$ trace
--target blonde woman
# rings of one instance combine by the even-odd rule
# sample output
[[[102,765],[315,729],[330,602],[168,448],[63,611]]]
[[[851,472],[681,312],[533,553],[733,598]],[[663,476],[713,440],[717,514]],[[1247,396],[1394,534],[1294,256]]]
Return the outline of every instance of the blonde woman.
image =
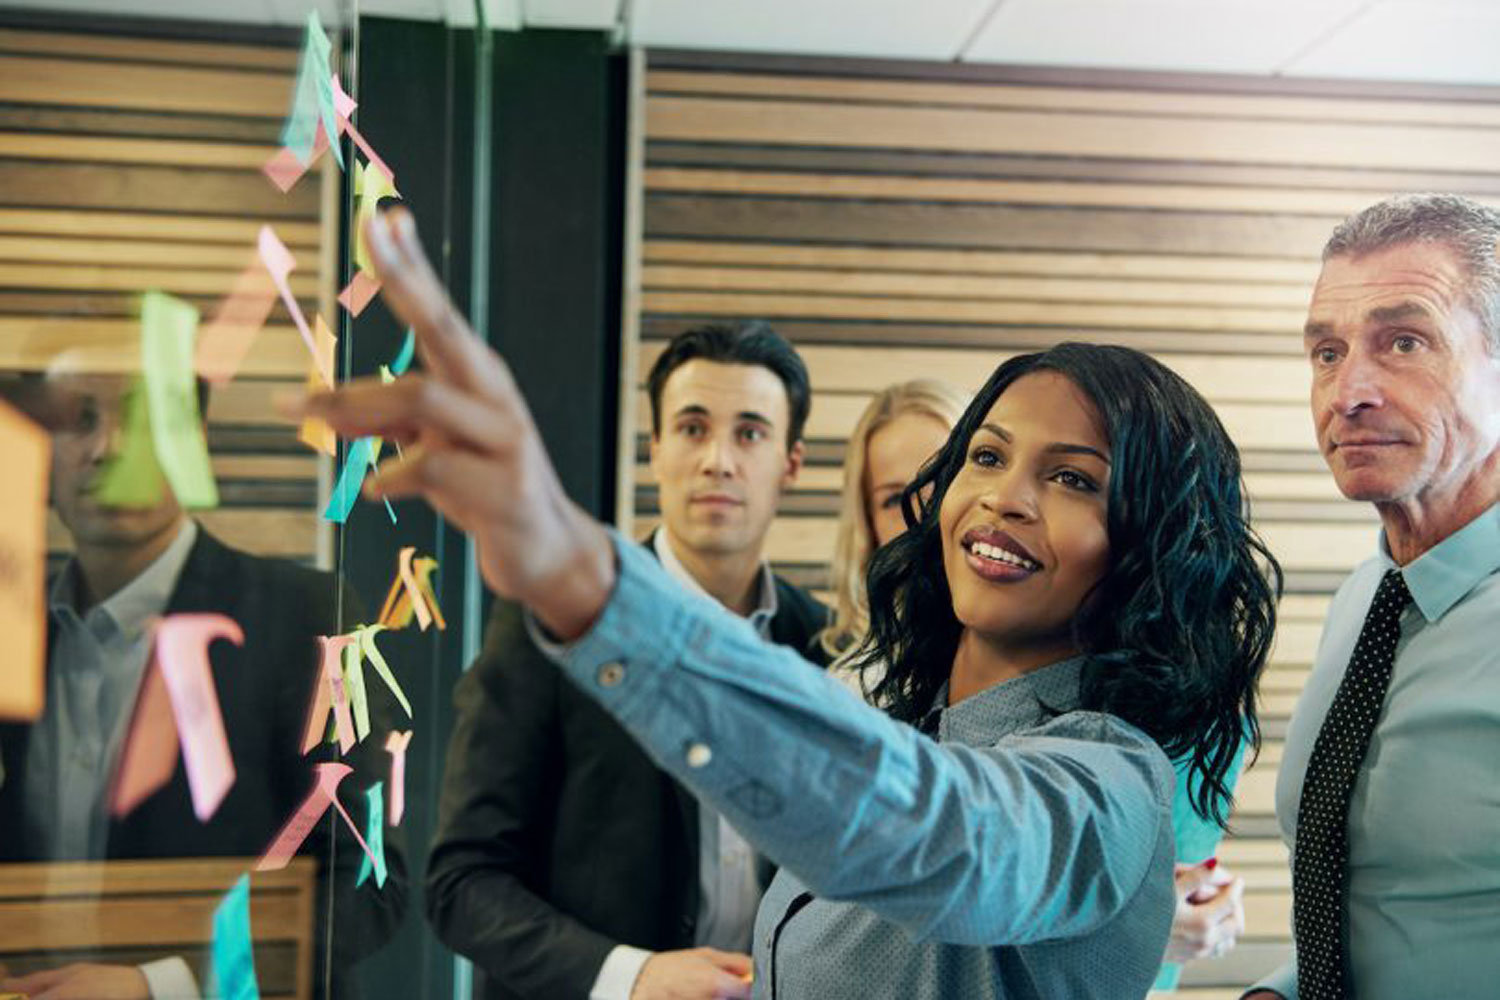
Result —
[[[869,631],[869,612],[864,579],[871,553],[907,530],[900,502],[904,489],[916,476],[922,465],[941,448],[971,399],[966,392],[936,379],[917,379],[888,386],[874,396],[858,420],[846,448],[839,525],[832,563],[831,581],[836,602],[833,620],[817,637],[823,648],[835,661],[831,671],[863,697],[880,679],[870,667],[859,672],[844,662]]]

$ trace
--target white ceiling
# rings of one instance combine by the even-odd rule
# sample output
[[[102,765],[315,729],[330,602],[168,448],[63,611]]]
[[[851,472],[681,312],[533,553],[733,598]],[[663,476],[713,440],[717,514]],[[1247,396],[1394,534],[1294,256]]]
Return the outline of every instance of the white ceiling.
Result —
[[[625,42],[649,46],[1076,67],[1099,67],[1500,85],[1500,0],[482,0],[489,25],[499,28],[544,27],[614,30]],[[475,0],[0,0],[15,7],[298,25],[315,2],[328,25],[346,24],[355,13],[473,25]]]

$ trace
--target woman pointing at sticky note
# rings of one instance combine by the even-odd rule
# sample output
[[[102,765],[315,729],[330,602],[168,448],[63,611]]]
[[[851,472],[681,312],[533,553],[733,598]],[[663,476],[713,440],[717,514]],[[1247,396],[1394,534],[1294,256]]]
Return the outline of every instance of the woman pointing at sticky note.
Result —
[[[402,442],[404,458],[382,465],[378,486],[388,496],[422,496],[476,539],[483,577],[494,590],[529,607],[538,643],[665,767],[781,866],[756,921],[754,995],[769,998],[1142,997],[1162,960],[1174,908],[1170,754],[1190,757],[1204,793],[1196,807],[1214,816],[1241,734],[1274,624],[1274,595],[1254,560],[1268,557],[1243,520],[1237,453],[1205,402],[1172,373],[1139,352],[1071,344],[1001,364],[910,492],[909,531],[873,561],[871,656],[881,657],[897,680],[895,719],[848,696],[833,677],[777,662],[794,654],[765,644],[743,623],[680,590],[656,566],[566,497],[506,364],[471,332],[424,259],[409,215],[399,209],[372,222],[366,233],[387,302],[415,331],[425,371],[387,385],[362,380],[300,404],[346,437],[376,435]]]

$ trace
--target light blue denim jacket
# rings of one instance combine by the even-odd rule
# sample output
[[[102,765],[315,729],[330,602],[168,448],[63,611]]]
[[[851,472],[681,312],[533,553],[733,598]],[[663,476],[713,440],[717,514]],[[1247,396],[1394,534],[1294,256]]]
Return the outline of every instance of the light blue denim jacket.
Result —
[[[757,920],[755,996],[769,1000],[963,1000],[1000,997],[1141,998],[1149,988],[1164,952],[1173,911],[1172,766],[1153,740],[1114,716],[1076,710],[1081,660],[1065,661],[980,693],[942,712],[936,741],[868,706],[791,651],[770,646],[723,608],[674,584],[646,553],[614,534],[619,576],[614,592],[589,634],[563,648],[537,637],[570,677],[614,715],[661,766],[711,805],[782,869]],[[788,914],[804,891],[816,898]]]

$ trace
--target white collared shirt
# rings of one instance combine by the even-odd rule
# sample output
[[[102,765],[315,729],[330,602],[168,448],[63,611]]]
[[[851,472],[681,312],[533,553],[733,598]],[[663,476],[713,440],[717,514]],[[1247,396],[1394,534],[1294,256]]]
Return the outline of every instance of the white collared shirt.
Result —
[[[749,953],[756,914],[763,888],[757,875],[755,852],[734,828],[707,805],[699,804],[699,857],[700,901],[694,944],[728,951]],[[626,1000],[650,952],[627,945],[617,945],[608,955],[591,990],[589,1000]],[[775,583],[769,563],[762,561],[759,574],[759,594],[755,606],[746,617],[762,638],[769,639],[771,624],[779,608]],[[663,529],[653,534],[651,545],[664,570],[690,592],[713,599],[677,558]]]
[[[150,620],[163,613],[198,534],[196,524],[187,518],[173,541],[143,572],[122,589],[81,616],[77,612],[78,565],[71,561],[53,583],[48,602],[54,632],[49,651],[47,709],[28,737],[26,818],[39,842],[51,846],[51,860],[101,860],[107,852],[108,811],[104,799],[150,652]]]

